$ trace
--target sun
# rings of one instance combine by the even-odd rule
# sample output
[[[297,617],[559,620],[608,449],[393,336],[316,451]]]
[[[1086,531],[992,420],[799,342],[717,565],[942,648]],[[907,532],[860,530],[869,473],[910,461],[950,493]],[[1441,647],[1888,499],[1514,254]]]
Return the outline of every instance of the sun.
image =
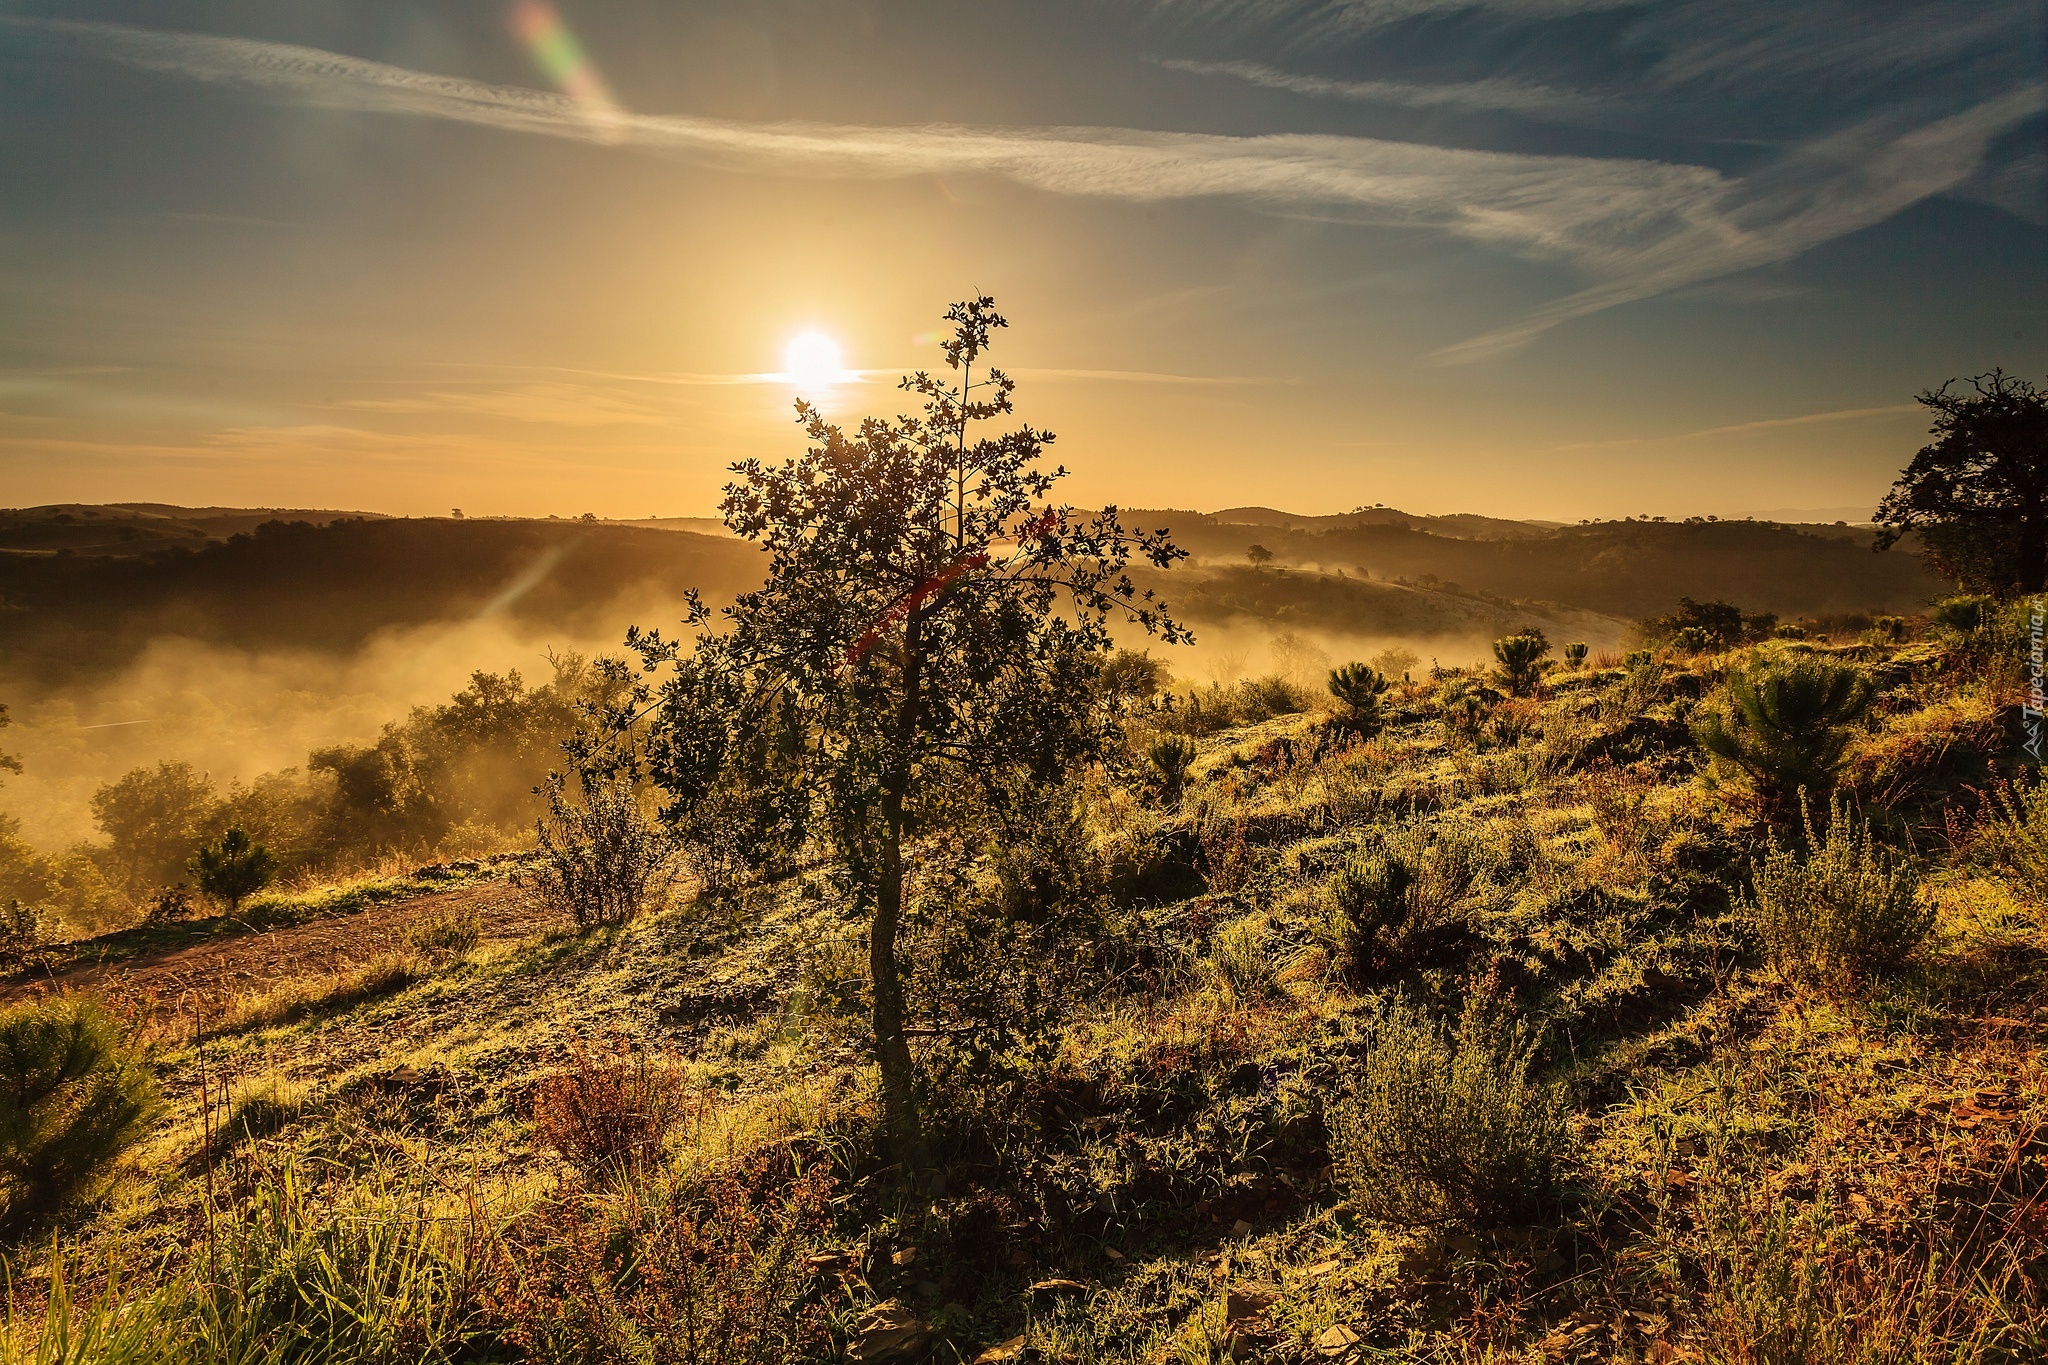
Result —
[[[826,389],[843,382],[846,377],[839,345],[824,333],[813,330],[802,333],[792,339],[786,346],[784,372],[787,381],[799,389],[812,390]]]

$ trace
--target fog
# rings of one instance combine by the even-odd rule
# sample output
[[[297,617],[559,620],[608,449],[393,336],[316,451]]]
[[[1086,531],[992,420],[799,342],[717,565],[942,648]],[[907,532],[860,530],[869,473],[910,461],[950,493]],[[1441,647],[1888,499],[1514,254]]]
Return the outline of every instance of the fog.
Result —
[[[518,670],[530,685],[551,678],[550,652],[617,652],[628,619],[655,626],[675,620],[680,607],[622,613],[617,628],[585,636],[520,623],[501,616],[386,630],[346,657],[306,651],[243,651],[171,636],[156,638],[133,665],[106,682],[35,695],[0,681],[14,723],[0,737],[6,750],[22,757],[25,771],[0,785],[0,810],[20,819],[22,838],[47,853],[96,835],[88,802],[98,786],[158,760],[185,760],[209,774],[221,787],[271,771],[303,766],[310,751],[326,745],[374,740],[385,723],[402,719],[416,705],[445,702],[475,671]]]

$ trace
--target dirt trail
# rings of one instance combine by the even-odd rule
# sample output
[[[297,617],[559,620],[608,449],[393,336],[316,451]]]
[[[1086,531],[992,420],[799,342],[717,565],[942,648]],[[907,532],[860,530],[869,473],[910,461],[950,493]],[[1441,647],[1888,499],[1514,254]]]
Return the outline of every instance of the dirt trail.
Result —
[[[125,1012],[163,1016],[167,1011],[189,1016],[195,1008],[212,1017],[242,996],[260,993],[286,980],[346,970],[384,952],[404,949],[408,927],[427,915],[477,912],[485,941],[525,937],[563,921],[535,907],[506,881],[492,880],[377,905],[358,911],[273,930],[212,938],[114,963],[76,965],[61,973],[16,982],[0,989],[0,1000],[49,989],[87,989],[104,995]]]

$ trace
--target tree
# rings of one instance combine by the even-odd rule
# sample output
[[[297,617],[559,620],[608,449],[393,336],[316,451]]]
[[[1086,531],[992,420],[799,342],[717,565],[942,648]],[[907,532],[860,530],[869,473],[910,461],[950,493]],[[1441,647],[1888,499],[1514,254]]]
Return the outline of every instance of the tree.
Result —
[[[1327,688],[1342,709],[1340,725],[1363,738],[1370,739],[1379,732],[1383,724],[1381,696],[1387,691],[1389,684],[1386,677],[1365,664],[1354,662],[1330,671]]]
[[[1537,635],[1516,634],[1494,641],[1493,651],[1500,668],[1502,678],[1512,695],[1523,696],[1532,693],[1541,677],[1543,656],[1548,652],[1548,643]]]
[[[627,636],[647,675],[669,672],[652,699],[644,762],[668,797],[664,817],[699,835],[706,803],[734,782],[804,803],[803,822],[830,846],[854,908],[868,920],[874,1045],[891,1143],[906,1170],[922,1164],[923,1148],[897,941],[905,906],[906,840],[969,796],[997,808],[1060,782],[1074,765],[1101,755],[1116,735],[1115,713],[1095,700],[1113,617],[1178,644],[1192,638],[1127,572],[1134,557],[1163,568],[1184,557],[1163,532],[1127,531],[1113,506],[1090,518],[1044,500],[1065,469],[1043,472],[1036,463],[1053,437],[1027,427],[977,439],[977,425],[1012,412],[1013,381],[994,368],[977,382],[974,369],[1004,321],[986,296],[952,306],[944,355],[952,377],[915,374],[901,386],[925,400],[922,417],[868,418],[849,433],[800,400],[796,408],[810,448],[776,469],[751,459],[735,465],[721,509],[727,527],[768,550],[766,581],[716,616],[693,594],[686,622],[694,647],[635,630]],[[644,693],[637,689],[612,710],[614,725],[639,712]]]
[[[160,761],[154,769],[136,768],[117,781],[98,788],[90,802],[97,825],[111,842],[113,858],[131,893],[178,879],[194,847],[203,840],[205,827],[219,799],[209,778],[184,761]]]
[[[1802,658],[1790,663],[1764,662],[1728,674],[1721,708],[1708,709],[1692,728],[1696,741],[1712,758],[1744,775],[1772,814],[1782,813],[1801,790],[1820,796],[1831,789],[1850,738],[1849,725],[1865,713],[1875,692],[1870,679],[1859,670],[1816,658]]]
[[[1997,593],[2037,593],[2048,579],[2048,391],[1997,369],[1969,380],[1971,392],[1958,392],[1955,379],[1917,397],[1933,413],[1932,441],[1917,453],[1883,500],[1875,519],[1880,528],[1874,548],[1887,550],[1909,532],[1919,532],[1927,561],[1936,571],[1967,586]]]
[[[1254,544],[1249,546],[1246,553],[1249,561],[1256,568],[1261,568],[1273,560],[1274,556],[1272,551],[1260,544]]]
[[[191,863],[199,890],[218,901],[225,902],[230,914],[237,913],[244,899],[268,886],[276,874],[277,860],[265,846],[252,840],[239,826],[229,828],[215,841],[200,848]]]

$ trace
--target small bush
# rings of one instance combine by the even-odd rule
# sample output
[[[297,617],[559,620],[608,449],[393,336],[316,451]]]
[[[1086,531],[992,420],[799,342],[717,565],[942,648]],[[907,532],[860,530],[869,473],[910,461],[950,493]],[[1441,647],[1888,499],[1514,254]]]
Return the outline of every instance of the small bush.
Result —
[[[482,937],[482,916],[474,907],[429,914],[414,922],[407,930],[406,945],[416,952],[430,956],[453,956],[468,952],[480,942]]]
[[[241,827],[230,827],[215,842],[199,849],[191,864],[199,890],[227,906],[229,913],[236,913],[245,898],[262,890],[270,884],[277,872],[278,860],[264,845],[254,842]]]
[[[1764,661],[1730,672],[1720,706],[1708,708],[1692,729],[1697,742],[1716,762],[1746,778],[1770,811],[1782,811],[1791,796],[1802,790],[1820,793],[1831,791],[1851,737],[1848,726],[1867,712],[1875,690],[1869,678],[1858,670],[1818,658],[1804,657],[1790,662]]]
[[[605,1053],[578,1042],[571,1047],[570,1068],[542,1081],[534,1093],[533,1115],[539,1139],[591,1179],[626,1177],[658,1159],[665,1137],[683,1116],[686,1102],[681,1075],[671,1064],[651,1059],[644,1051],[628,1051],[623,1046]]]
[[[100,1182],[116,1159],[141,1137],[157,1109],[157,1084],[140,1055],[126,1045],[115,1019],[96,1001],[84,996],[59,996],[13,1007],[0,1014],[0,1220],[15,1228],[53,1214]]]
[[[46,942],[49,936],[44,916],[39,907],[14,898],[0,901],[0,969],[15,969],[23,965],[35,950]]]
[[[1839,802],[1832,809],[1825,839],[1816,838],[1809,812],[1802,810],[1809,855],[1802,860],[1786,847],[1775,848],[1756,870],[1750,920],[1774,969],[1786,979],[1834,990],[1852,990],[1873,976],[1897,968],[1919,947],[1933,927],[1934,908],[1919,902],[1919,878],[1873,839],[1868,823],[1856,824]]]
[[[617,1200],[565,1192],[546,1198],[515,1221],[492,1249],[483,1293],[493,1334],[531,1360],[569,1361],[628,1360],[654,1365],[770,1365],[832,1358],[831,1307],[803,1260],[830,1232],[834,1188],[822,1162],[802,1171],[757,1155],[705,1177],[633,1187]]]
[[[1947,599],[1935,605],[1931,614],[1936,625],[1949,631],[1965,635],[1975,632],[1983,626],[1992,603],[1991,598],[1974,595],[1964,595]]]
[[[513,878],[548,910],[571,917],[580,929],[600,924],[622,924],[664,900],[678,873],[678,844],[668,831],[646,820],[632,782],[621,778],[589,779],[584,782],[584,800],[579,806],[568,799],[560,775],[551,775],[546,791],[551,815],[537,823],[538,866]]]
[[[1389,685],[1388,678],[1366,665],[1354,662],[1332,671],[1328,680],[1328,690],[1340,707],[1338,722],[1344,729],[1366,740],[1376,736],[1384,726],[1382,698]]]
[[[1214,935],[1207,964],[1209,975],[1227,999],[1237,1004],[1249,1004],[1270,996],[1277,991],[1271,941],[1271,927],[1263,915],[1253,914],[1232,921],[1218,928]]]
[[[1178,734],[1168,734],[1155,739],[1147,749],[1147,760],[1155,783],[1163,801],[1170,805],[1178,803],[1185,788],[1191,767],[1197,755],[1197,747],[1192,741]]]
[[[1526,696],[1534,691],[1542,676],[1544,656],[1548,653],[1549,645],[1539,634],[1525,632],[1505,637],[1494,642],[1493,653],[1499,665],[1501,679],[1513,695]]]
[[[1588,645],[1583,642],[1570,642],[1563,646],[1562,655],[1566,667],[1575,671],[1585,667],[1589,651]]]
[[[1455,1033],[1425,1018],[1403,1000],[1379,1011],[1351,1093],[1334,1106],[1330,1117],[1338,1175],[1357,1208],[1369,1218],[1408,1228],[1462,1223],[1482,1226],[1531,1218],[1555,1199],[1564,1143],[1561,1106],[1529,1076],[1533,1051],[1518,1031],[1506,1033],[1469,1008]]]
[[[1256,724],[1277,716],[1297,714],[1307,709],[1307,698],[1303,691],[1282,675],[1271,675],[1266,677],[1246,680],[1238,685],[1236,710],[1242,724]]]
[[[1368,980],[1389,966],[1396,953],[1394,938],[1409,917],[1413,873],[1401,862],[1382,853],[1350,860],[1332,879],[1330,893],[1335,912],[1333,920],[1334,936],[1348,976],[1355,981]]]

